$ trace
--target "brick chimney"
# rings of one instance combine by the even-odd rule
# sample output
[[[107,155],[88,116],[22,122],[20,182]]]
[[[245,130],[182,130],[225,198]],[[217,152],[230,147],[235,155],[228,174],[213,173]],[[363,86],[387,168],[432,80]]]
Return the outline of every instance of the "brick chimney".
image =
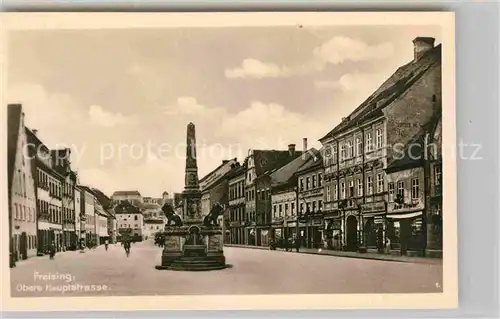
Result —
[[[303,152],[306,153],[308,149],[307,142],[307,138],[303,138]]]
[[[418,37],[413,40],[414,48],[414,61],[417,61],[421,57],[428,51],[434,47],[435,38],[431,37]]]
[[[290,156],[294,156],[295,154],[295,146],[297,145],[293,144],[289,144],[288,147],[289,154]]]
[[[37,135],[38,131],[37,129],[33,129],[32,132],[35,136]]]

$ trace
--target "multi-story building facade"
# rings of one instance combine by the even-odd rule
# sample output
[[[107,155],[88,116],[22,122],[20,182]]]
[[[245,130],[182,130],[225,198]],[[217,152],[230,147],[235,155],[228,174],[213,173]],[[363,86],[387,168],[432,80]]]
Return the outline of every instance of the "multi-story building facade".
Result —
[[[426,255],[430,257],[438,257],[442,258],[443,240],[443,225],[442,221],[443,213],[443,206],[442,191],[443,183],[442,179],[443,173],[442,148],[442,116],[439,116],[438,120],[431,123],[428,128],[430,134],[426,135],[427,148],[429,156],[424,162],[426,188],[425,186],[426,202]],[[438,111],[440,115],[442,111]]]
[[[54,169],[60,174],[62,178],[61,182],[62,192],[62,232],[63,230],[62,245],[64,250],[76,249],[78,240],[78,237],[75,231],[75,187],[77,183],[77,174],[71,170],[71,165],[70,161],[71,151],[68,147],[64,149],[54,150],[51,151]]]
[[[81,225],[81,230],[84,236],[84,240],[86,247],[91,247],[97,243],[96,220],[96,207],[95,209],[96,198],[94,192],[88,187],[80,185],[79,188],[82,189],[80,198],[81,200],[81,220],[83,225]]]
[[[413,60],[401,67],[369,97],[330,132],[320,140],[324,147],[323,159],[325,170],[325,218],[329,219],[327,227],[331,231],[341,240],[341,249],[354,250],[365,247],[363,229],[366,221],[373,219],[375,224],[380,224],[384,233],[387,227],[383,216],[387,215],[388,185],[385,169],[389,160],[398,155],[398,146],[407,144],[410,140],[432,116],[435,111],[436,103],[441,100],[441,45],[435,47],[433,38],[419,38],[414,39],[414,55]]]
[[[106,195],[99,189],[95,187],[91,189],[95,196],[96,200],[102,207],[102,209],[96,206],[98,211],[103,211],[104,215],[101,212],[101,223],[105,223],[102,218],[104,216],[106,217],[106,227],[102,227],[96,232],[101,234],[99,236],[99,244],[103,244],[107,239],[109,243],[115,243],[117,239],[117,223],[113,208],[113,203],[110,198]],[[107,229],[107,234],[104,234],[104,229]]]
[[[74,211],[75,219],[75,231],[77,244],[76,248],[78,249],[82,248],[82,238],[85,238],[85,226],[83,221],[85,218],[85,216],[82,216],[82,189],[77,185],[75,185],[74,192],[75,193],[74,197],[75,207]]]
[[[135,241],[143,241],[143,230],[144,220],[142,212],[139,207],[134,205],[126,200],[122,200],[121,202],[114,207],[114,211],[118,226],[118,240],[121,240],[122,237],[127,236],[131,238]]]
[[[323,208],[324,194],[323,177],[324,171],[321,150],[311,155],[311,153],[306,163],[299,168],[296,173],[298,180],[298,205],[299,213],[303,218],[305,228],[299,227],[300,231],[300,236],[305,247],[312,248],[320,248],[325,241]],[[299,222],[300,225],[300,217]]]
[[[440,255],[440,240],[441,216],[440,201],[435,198],[440,195],[437,191],[435,181],[438,180],[437,185],[440,186],[440,167],[439,162],[441,147],[439,140],[441,111],[437,111],[435,117],[405,146],[403,155],[390,161],[386,170],[388,181],[388,211],[385,217],[385,233],[383,227],[373,228],[373,220],[367,219],[365,225],[364,231],[367,238],[365,241],[372,247],[378,236],[380,242],[389,241],[393,253],[404,255],[414,255],[425,256],[428,249],[430,255]]]
[[[155,218],[144,218],[144,222],[143,233],[144,240],[153,239],[156,233],[164,230],[164,226],[165,224],[163,220]]]
[[[245,244],[246,240],[245,225],[246,218],[245,217],[245,186],[246,166],[242,165],[235,169],[231,177],[230,176],[228,181],[229,189],[229,222],[228,229],[230,232],[230,244]]]
[[[96,245],[102,245],[107,240],[109,241],[108,223],[108,219],[111,217],[96,197],[95,208],[95,218],[96,240]]]
[[[36,200],[36,194],[34,173],[36,172],[36,163],[30,159],[30,155],[27,151],[28,141],[24,120],[25,116],[21,105],[17,104],[8,105],[8,174],[9,230],[10,252],[13,260],[25,259],[37,255],[37,223]]]
[[[318,156],[319,152],[315,148],[305,151],[301,156],[296,158],[292,161],[277,170],[270,175],[271,183],[271,203],[272,207],[271,228],[271,236],[274,240],[281,239],[295,239],[298,233],[303,232],[299,226],[306,226],[296,220],[299,216],[297,207],[299,207],[298,198],[297,177],[297,173],[301,167],[307,163],[312,156]]]
[[[245,210],[248,222],[246,224],[247,240],[246,244],[260,246],[267,246],[269,242],[269,230],[271,222],[271,180],[269,175],[281,167],[287,164],[296,158],[302,155],[302,151],[295,151],[295,144],[290,144],[287,151],[267,150],[249,150],[247,160],[247,168],[245,182],[245,199],[246,201]]]
[[[156,203],[147,203],[145,202],[142,207],[143,209],[143,214],[144,218],[153,219],[157,219],[163,221],[165,221],[166,217],[162,211],[162,206],[159,204],[155,202]]]
[[[38,223],[37,222],[38,253],[46,253],[53,242],[58,252],[63,249],[63,225],[62,202],[62,183],[64,176],[55,171],[53,154],[49,149],[37,136],[37,130],[32,131],[26,128],[26,132],[30,149],[30,156],[34,162],[34,167],[36,167],[35,179]]]
[[[223,205],[228,205],[228,184],[227,175],[235,166],[239,164],[236,158],[229,160],[223,160],[222,164],[208,174],[200,180],[200,188],[202,193],[201,204],[202,215],[204,216],[208,214],[214,204],[218,202]]]

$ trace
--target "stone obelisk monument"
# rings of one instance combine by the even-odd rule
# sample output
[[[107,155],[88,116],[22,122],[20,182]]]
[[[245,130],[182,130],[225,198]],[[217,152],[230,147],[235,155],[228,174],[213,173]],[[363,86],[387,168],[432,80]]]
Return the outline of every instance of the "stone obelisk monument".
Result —
[[[186,152],[185,181],[185,187],[182,194],[184,207],[184,224],[189,225],[201,225],[203,222],[203,216],[201,216],[201,200],[202,194],[199,186],[196,150],[196,141],[195,126],[193,123],[189,123],[187,127]]]
[[[202,271],[222,269],[226,268],[225,259],[223,252],[223,233],[222,228],[218,225],[204,221],[205,216],[202,216],[201,207],[201,199],[202,195],[199,184],[196,151],[196,146],[195,125],[189,122],[187,129],[186,161],[185,174],[185,186],[182,194],[183,202],[183,213],[184,219],[181,221],[179,216],[172,217],[172,221],[177,218],[178,222],[171,226],[170,222],[166,225],[164,233],[165,242],[162,254],[162,263],[155,268],[160,269],[194,271]]]

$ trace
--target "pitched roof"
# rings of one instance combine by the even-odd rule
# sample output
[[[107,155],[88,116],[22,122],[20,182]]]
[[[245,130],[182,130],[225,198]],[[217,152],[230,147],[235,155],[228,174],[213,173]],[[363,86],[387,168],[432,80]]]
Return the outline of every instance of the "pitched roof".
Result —
[[[418,167],[422,165],[426,155],[424,152],[425,146],[425,137],[427,133],[434,133],[435,130],[442,117],[440,108],[434,114],[429,121],[425,124],[421,128],[404,147],[402,157],[394,157],[388,163],[386,170],[389,173],[413,167]]]
[[[324,148],[320,149],[322,150],[317,151],[314,155],[309,157],[306,163],[300,167],[297,171],[297,173],[301,173],[313,169],[321,168],[323,165],[323,159],[322,154],[324,150]]]
[[[115,191],[112,196],[127,196],[132,195],[137,196],[141,196],[140,192],[136,190],[127,190],[125,191]]]
[[[231,171],[231,173],[228,177],[228,179],[232,179],[241,176],[241,175],[246,173],[246,167],[244,165],[240,165]]]
[[[111,206],[111,202],[110,198],[106,195],[100,190],[96,188],[92,188],[91,190],[95,196],[97,200],[105,209],[110,207]]]
[[[280,150],[253,150],[254,159],[254,163],[257,177],[262,175],[269,174],[283,166],[289,163],[302,155],[302,151],[295,151],[293,155],[290,155],[290,152],[288,150],[284,151]]]
[[[87,192],[91,194],[95,197],[96,196],[94,192],[90,187],[83,185],[78,185],[78,187],[82,190]]]
[[[207,174],[202,178],[199,181],[199,183],[203,182],[215,173],[220,169],[230,162],[231,161],[237,161],[237,158],[233,158],[235,159],[227,160],[223,160],[221,164],[216,168]]]
[[[7,117],[8,124],[8,185],[8,189],[10,190],[13,182],[13,178],[15,167],[15,162],[16,158],[18,141],[22,115],[22,104],[8,104],[8,119]]]
[[[318,149],[312,148],[302,156],[297,157],[291,161],[287,164],[277,169],[272,173],[270,174],[271,180],[271,185],[274,187],[279,185],[288,183],[289,181],[294,175],[298,170],[301,167],[310,160],[313,156],[317,156],[319,153]]]
[[[32,144],[34,145],[33,149],[43,148],[48,152],[50,152],[49,148],[37,137],[33,131],[26,127],[26,131],[28,143]]]
[[[433,66],[441,63],[441,44],[427,51],[421,58],[416,61],[412,61],[400,67],[371,95],[352,112],[345,119],[326,135],[319,140],[322,141],[355,126],[364,121],[383,115],[382,110],[405,92]]]
[[[114,208],[114,210],[115,214],[142,214],[142,213],[138,207],[134,205],[127,201],[121,201],[121,202],[117,204]]]

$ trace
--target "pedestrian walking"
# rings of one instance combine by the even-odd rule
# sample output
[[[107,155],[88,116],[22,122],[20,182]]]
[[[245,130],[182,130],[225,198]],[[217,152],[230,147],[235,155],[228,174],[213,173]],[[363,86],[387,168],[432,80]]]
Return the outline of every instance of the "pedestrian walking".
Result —
[[[49,256],[51,260],[54,259],[56,252],[56,246],[55,242],[52,242],[49,248]]]
[[[295,241],[295,248],[297,253],[299,252],[300,246],[300,242],[299,238],[296,238]]]
[[[105,243],[105,249],[107,252],[108,248],[109,242],[106,238]]]
[[[130,253],[131,244],[129,240],[126,240],[123,245],[126,253],[127,257],[129,257]]]

